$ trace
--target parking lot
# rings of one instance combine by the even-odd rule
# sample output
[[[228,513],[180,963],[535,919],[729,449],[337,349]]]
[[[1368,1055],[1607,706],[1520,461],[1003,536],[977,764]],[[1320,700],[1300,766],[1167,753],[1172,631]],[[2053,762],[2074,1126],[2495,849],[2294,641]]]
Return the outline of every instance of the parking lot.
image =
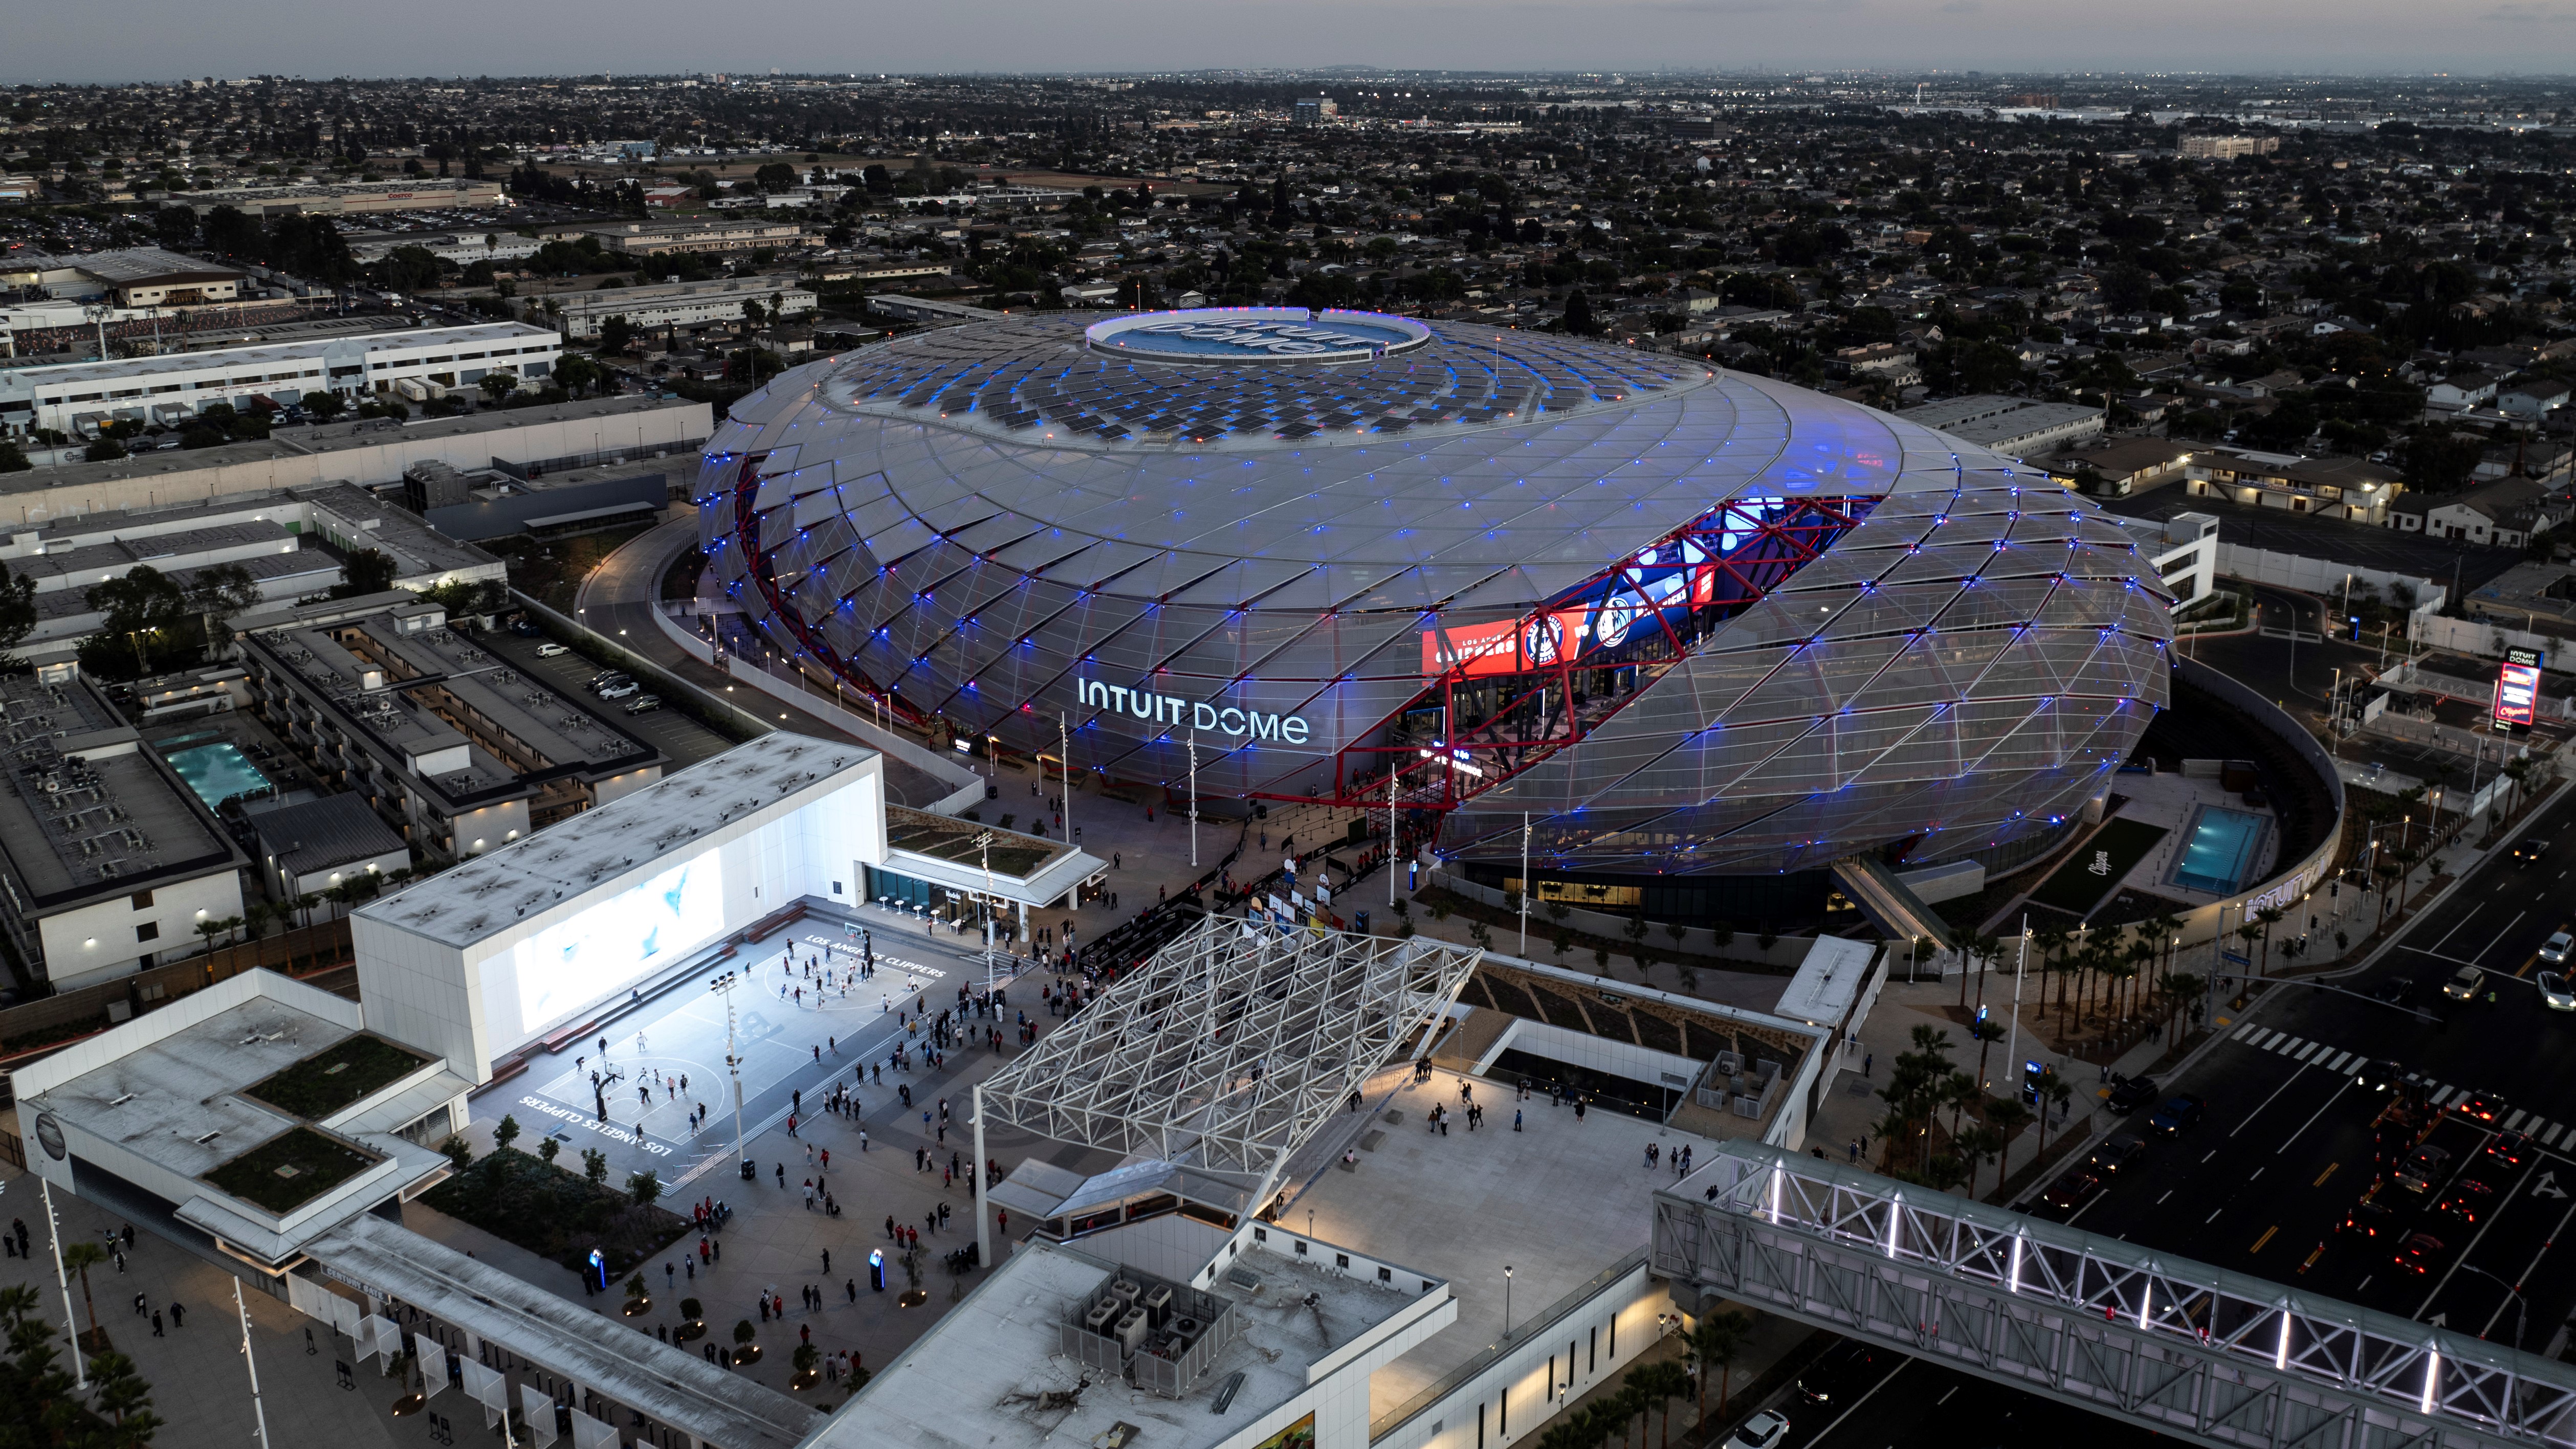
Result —
[[[624,713],[627,700],[601,702],[591,698],[585,688],[587,681],[608,667],[575,649],[552,657],[539,657],[537,650],[548,640],[522,637],[497,629],[485,637],[489,648],[524,672],[608,714],[620,726],[662,750],[671,760],[670,769],[675,771],[730,749],[734,741],[702,724],[683,711],[670,705],[641,715]]]

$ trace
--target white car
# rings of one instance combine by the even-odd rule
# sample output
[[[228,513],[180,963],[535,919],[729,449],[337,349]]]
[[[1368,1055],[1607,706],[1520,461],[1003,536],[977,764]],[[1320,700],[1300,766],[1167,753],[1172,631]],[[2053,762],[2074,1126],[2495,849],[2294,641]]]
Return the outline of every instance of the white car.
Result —
[[[2463,1001],[2473,999],[2479,989],[2483,973],[2475,966],[2464,966],[2452,975],[2441,988],[2443,996]]]
[[[2544,1004],[2551,1009],[2563,1011],[2576,1011],[2576,989],[2572,989],[2565,976],[2549,971],[2542,971],[2537,974],[2537,983]]]
[[[563,655],[569,652],[568,647],[560,643],[550,641],[537,647],[536,652],[537,656],[543,658],[549,658]]]
[[[1787,1418],[1775,1411],[1766,1410],[1751,1417],[1725,1441],[1724,1449],[1770,1449],[1782,1440],[1789,1426]]]
[[[2555,965],[2566,964],[2572,951],[2576,951],[2576,937],[2564,930],[2552,933],[2539,948],[2538,956],[2541,961]]]

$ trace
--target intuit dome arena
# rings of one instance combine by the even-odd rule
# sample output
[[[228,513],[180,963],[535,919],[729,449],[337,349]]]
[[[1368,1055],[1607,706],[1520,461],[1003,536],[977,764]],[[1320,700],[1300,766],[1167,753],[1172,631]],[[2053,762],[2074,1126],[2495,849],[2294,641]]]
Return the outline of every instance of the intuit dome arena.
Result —
[[[2167,697],[2171,595],[2121,531],[2040,473],[1883,413],[1708,364],[1559,337],[1358,313],[1252,310],[1032,316],[926,332],[790,371],[741,404],[711,445],[699,489],[711,576],[771,642],[914,720],[1052,758],[1067,721],[1074,769],[1181,789],[1195,743],[1199,795],[1400,808],[1479,878],[1518,877],[1525,815],[1541,879],[1704,887],[1665,902],[1665,918],[1740,909],[1857,852],[1904,864],[2025,859],[2105,787]]]

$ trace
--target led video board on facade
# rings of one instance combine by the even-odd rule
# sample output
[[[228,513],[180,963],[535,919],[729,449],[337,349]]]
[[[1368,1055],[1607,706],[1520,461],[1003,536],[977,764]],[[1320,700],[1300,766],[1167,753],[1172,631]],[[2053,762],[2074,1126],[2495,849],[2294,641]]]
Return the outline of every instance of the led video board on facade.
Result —
[[[2499,667],[2491,715],[2497,723],[2516,730],[2527,730],[2534,722],[2540,690],[2542,657],[2540,651],[2517,647],[2506,649],[2504,660]]]
[[[530,1029],[545,1025],[628,987],[717,935],[724,927],[722,864],[718,851],[709,850],[519,943],[512,952],[522,1024]]]

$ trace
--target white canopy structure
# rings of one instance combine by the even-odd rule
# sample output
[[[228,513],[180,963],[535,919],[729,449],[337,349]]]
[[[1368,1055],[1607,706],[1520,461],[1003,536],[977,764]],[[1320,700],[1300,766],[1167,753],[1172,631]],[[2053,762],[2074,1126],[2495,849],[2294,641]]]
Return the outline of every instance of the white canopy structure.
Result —
[[[1211,916],[1153,957],[976,1090],[977,1161],[986,1125],[997,1122],[1051,1138],[1169,1162],[1259,1185],[1250,1201],[1257,1212],[1287,1162],[1371,1075],[1391,1062],[1418,1030],[1424,1049],[1484,953],[1438,941],[1256,926]]]

